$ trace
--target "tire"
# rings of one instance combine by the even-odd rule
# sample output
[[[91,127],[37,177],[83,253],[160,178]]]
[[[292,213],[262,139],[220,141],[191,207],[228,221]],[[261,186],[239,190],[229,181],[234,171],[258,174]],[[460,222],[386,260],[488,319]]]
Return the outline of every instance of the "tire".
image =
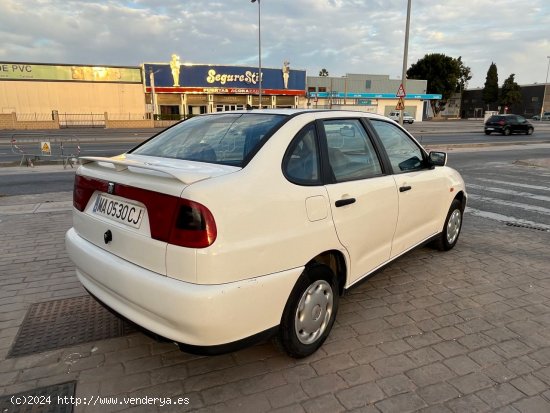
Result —
[[[508,128],[504,128],[503,133],[503,135],[508,136],[512,133],[511,132],[510,128],[506,127]]]
[[[488,130],[484,131],[484,132],[486,135],[490,135],[491,133],[491,131],[486,131]]]
[[[530,127],[530,128],[527,129],[526,134],[527,135],[532,135],[534,130],[534,129]]]
[[[461,202],[455,198],[451,204],[441,233],[439,238],[435,241],[434,246],[441,251],[447,251],[453,248],[457,242],[460,234],[463,218],[463,212]]]
[[[338,280],[329,267],[319,264],[313,264],[305,269],[293,289],[285,306],[277,339],[279,346],[290,356],[296,358],[306,357],[314,353],[323,343],[328,336],[333,326],[338,308],[339,298]]]

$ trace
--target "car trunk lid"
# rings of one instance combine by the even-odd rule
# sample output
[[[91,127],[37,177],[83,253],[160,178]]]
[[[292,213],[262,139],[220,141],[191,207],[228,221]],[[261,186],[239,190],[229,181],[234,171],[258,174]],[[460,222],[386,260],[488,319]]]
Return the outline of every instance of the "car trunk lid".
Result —
[[[74,226],[79,235],[95,245],[121,258],[160,274],[166,275],[166,253],[168,244],[182,245],[182,240],[189,246],[201,247],[202,238],[192,241],[197,232],[189,231],[174,231],[181,221],[181,208],[194,208],[196,203],[181,199],[181,194],[186,187],[196,182],[235,172],[241,168],[229,166],[136,155],[122,155],[112,158],[90,157],[82,157],[83,163],[76,175],[73,202],[76,209],[74,216]]]

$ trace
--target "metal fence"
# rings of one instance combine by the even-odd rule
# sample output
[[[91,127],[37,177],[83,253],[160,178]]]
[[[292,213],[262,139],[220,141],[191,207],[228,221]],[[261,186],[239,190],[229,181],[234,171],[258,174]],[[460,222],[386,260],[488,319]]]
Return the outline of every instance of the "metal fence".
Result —
[[[134,120],[147,120],[151,119],[151,114],[149,113],[108,113],[108,119],[111,120],[117,121]]]
[[[81,147],[78,137],[66,134],[60,135],[53,133],[13,133],[11,139],[11,152],[21,157],[20,166],[27,165],[25,166],[34,167],[37,161],[46,161],[61,162],[65,170],[69,165],[72,169],[77,163],[81,152]]]
[[[104,113],[99,114],[89,113],[80,114],[66,113],[59,113],[59,124],[60,128],[69,128],[73,127],[78,128],[88,127],[93,128],[105,128],[105,117]]]
[[[31,122],[36,121],[53,121],[54,117],[52,113],[16,113],[16,120],[19,121]]]

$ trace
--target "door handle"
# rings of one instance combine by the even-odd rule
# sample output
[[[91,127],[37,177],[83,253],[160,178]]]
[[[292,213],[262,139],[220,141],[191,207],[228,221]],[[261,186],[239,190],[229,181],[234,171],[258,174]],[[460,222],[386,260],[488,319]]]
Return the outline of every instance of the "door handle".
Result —
[[[410,190],[413,188],[410,186],[403,186],[399,188],[400,193],[401,192],[405,192]]]
[[[352,204],[356,202],[356,199],[354,198],[350,198],[346,199],[342,199],[334,202],[336,207],[341,207],[347,205]]]

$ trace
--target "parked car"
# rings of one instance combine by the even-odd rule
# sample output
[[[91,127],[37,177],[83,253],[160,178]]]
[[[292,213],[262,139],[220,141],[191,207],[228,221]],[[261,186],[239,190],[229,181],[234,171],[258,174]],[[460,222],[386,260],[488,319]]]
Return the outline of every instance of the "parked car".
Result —
[[[486,135],[490,135],[493,132],[497,132],[505,135],[509,135],[513,133],[523,133],[530,135],[534,132],[534,128],[530,122],[526,120],[523,116],[510,114],[504,114],[500,115],[493,115],[487,120],[484,126],[484,131]]]
[[[540,114],[538,114],[533,116],[532,119],[538,121],[542,120],[545,121],[550,121],[550,112],[543,112],[542,116],[542,118]]]
[[[403,112],[403,123],[407,123],[411,124],[414,122],[414,118],[407,112]],[[391,119],[397,122],[399,122],[400,118],[400,112],[398,111],[393,111],[387,116]]]
[[[441,250],[453,249],[459,237],[467,195],[460,173],[446,166],[447,155],[443,152],[428,153],[403,127],[382,116],[360,112],[287,110],[280,109],[227,112],[197,116],[174,125],[126,153],[112,158],[84,157],[74,179],[74,226],[66,233],[66,246],[82,285],[103,304],[146,329],[180,344],[181,350],[204,354],[216,354],[232,350],[274,333],[284,350],[293,357],[304,357],[316,351],[328,336],[336,317],[340,295],[382,267],[416,247],[431,242]]]

